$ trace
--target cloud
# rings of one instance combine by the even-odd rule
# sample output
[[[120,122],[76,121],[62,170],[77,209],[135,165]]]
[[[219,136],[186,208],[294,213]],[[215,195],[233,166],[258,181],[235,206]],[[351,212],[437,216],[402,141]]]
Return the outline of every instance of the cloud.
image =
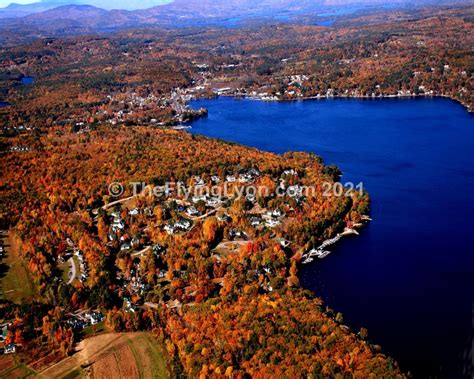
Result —
[[[0,8],[5,7],[11,4],[12,2],[18,4],[29,4],[37,2],[38,1],[24,0],[14,0],[16,1],[8,0],[0,0]]]

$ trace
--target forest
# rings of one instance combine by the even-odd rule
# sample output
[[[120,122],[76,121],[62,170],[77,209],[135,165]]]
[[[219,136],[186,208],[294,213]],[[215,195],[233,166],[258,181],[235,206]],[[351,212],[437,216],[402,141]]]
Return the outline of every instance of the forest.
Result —
[[[293,152],[281,156],[171,130],[118,126],[102,127],[87,133],[64,133],[58,128],[31,140],[31,150],[26,153],[5,155],[2,159],[1,226],[15,234],[19,250],[31,273],[37,295],[32,302],[21,304],[2,301],[2,319],[12,320],[7,341],[22,347],[25,356],[54,361],[69,354],[82,334],[72,315],[83,309],[97,309],[104,315],[106,327],[116,331],[153,330],[168,346],[171,370],[191,375],[267,375],[277,369],[284,375],[366,375],[373,373],[400,375],[396,363],[363,339],[367,333],[362,330],[358,336],[343,325],[342,316],[328,309],[312,294],[299,287],[297,272],[302,252],[356,223],[368,212],[368,196],[355,192],[348,198],[315,196],[302,199],[272,197],[256,199],[254,204],[231,198],[209,217],[193,219],[194,228],[170,234],[163,227],[184,217],[176,205],[179,199],[144,195],[107,207],[114,200],[106,190],[110,181],[161,183],[167,178],[193,182],[197,176],[209,184],[211,176],[223,178],[248,172],[254,173],[253,184],[272,187],[281,178],[289,183],[312,184],[322,192],[321,183],[334,181],[333,171],[327,169],[317,156]],[[86,276],[69,281],[63,279],[64,261],[71,255],[71,249],[87,264]],[[253,227],[249,220],[253,213],[273,208],[283,210],[279,227]],[[222,241],[238,242],[239,248],[218,248]],[[232,238],[234,230],[241,230],[246,239]],[[287,347],[286,355],[278,348],[282,343]],[[282,238],[293,242],[288,246],[281,243]],[[115,229],[118,218],[123,226]],[[130,199],[128,188],[123,199]]]

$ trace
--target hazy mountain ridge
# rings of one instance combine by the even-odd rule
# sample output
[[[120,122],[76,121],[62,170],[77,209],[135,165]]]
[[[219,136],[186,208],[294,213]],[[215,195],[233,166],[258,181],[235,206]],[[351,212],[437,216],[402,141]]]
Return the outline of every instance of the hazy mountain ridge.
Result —
[[[19,4],[13,3],[4,8],[0,8],[0,18],[18,18],[27,16],[31,14],[39,13],[43,12],[65,5],[71,5],[78,3],[76,0],[68,0],[66,4],[64,1],[60,0],[58,1],[44,1],[36,3],[30,4]]]
[[[174,0],[127,0],[125,4],[119,0],[39,0],[37,3],[25,4],[12,3],[4,8],[0,7],[0,18],[4,18],[9,17],[14,18],[23,17],[26,15],[43,12],[52,9],[63,6],[72,5],[90,5],[107,10],[118,9],[131,10],[146,9],[171,3]]]
[[[241,0],[216,1],[212,0],[176,0],[171,3],[154,7],[144,10],[129,11],[125,10],[106,10],[89,5],[82,5],[78,2],[86,0],[58,0],[23,6],[17,4],[11,5],[0,12],[2,20],[1,31],[15,33],[19,31],[39,35],[57,35],[96,32],[134,27],[163,26],[188,26],[212,24],[214,22],[224,22],[228,19],[243,21],[258,18],[267,18],[280,20],[305,14],[317,15],[317,14],[345,7],[349,8],[366,7],[386,7],[388,2],[380,0]],[[443,1],[425,0],[416,1],[400,0],[391,0],[391,4],[402,6],[413,6],[472,3],[466,0],[447,0]],[[66,1],[74,4],[52,7]],[[22,17],[8,16],[16,12]],[[38,12],[42,7],[51,8]]]

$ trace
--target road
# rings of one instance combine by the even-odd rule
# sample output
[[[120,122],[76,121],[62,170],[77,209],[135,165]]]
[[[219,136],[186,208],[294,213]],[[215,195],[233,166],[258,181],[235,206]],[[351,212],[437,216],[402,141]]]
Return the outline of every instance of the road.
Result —
[[[67,284],[72,284],[75,279],[76,279],[77,273],[77,269],[75,261],[72,256],[68,261],[71,267],[71,271],[70,271],[72,274]]]
[[[243,246],[247,244],[253,242],[251,241],[227,241],[225,242],[221,242],[214,250],[214,251],[220,249],[235,250],[237,246]]]
[[[150,246],[148,246],[143,249],[143,250],[136,252],[131,255],[133,257],[141,256],[147,252],[151,249],[153,248]]]

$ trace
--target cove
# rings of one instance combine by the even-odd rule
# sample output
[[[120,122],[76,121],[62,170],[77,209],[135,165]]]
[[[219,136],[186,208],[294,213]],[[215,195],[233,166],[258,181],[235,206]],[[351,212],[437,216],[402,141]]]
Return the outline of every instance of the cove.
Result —
[[[336,164],[344,172],[342,182],[363,182],[372,199],[372,223],[357,237],[346,239],[333,248],[330,256],[302,268],[299,275],[303,287],[313,290],[330,307],[344,314],[344,323],[356,331],[362,326],[368,328],[370,341],[382,346],[384,352],[393,356],[405,372],[409,371],[417,378],[468,378],[472,354],[474,287],[474,230],[472,223],[474,212],[474,117],[456,102],[441,98],[356,100],[343,99],[290,102],[264,102],[219,98],[215,100],[201,100],[190,103],[194,108],[205,107],[210,111],[208,117],[194,121],[190,132],[235,142],[273,152],[300,151],[313,152],[322,157],[327,164]]]

